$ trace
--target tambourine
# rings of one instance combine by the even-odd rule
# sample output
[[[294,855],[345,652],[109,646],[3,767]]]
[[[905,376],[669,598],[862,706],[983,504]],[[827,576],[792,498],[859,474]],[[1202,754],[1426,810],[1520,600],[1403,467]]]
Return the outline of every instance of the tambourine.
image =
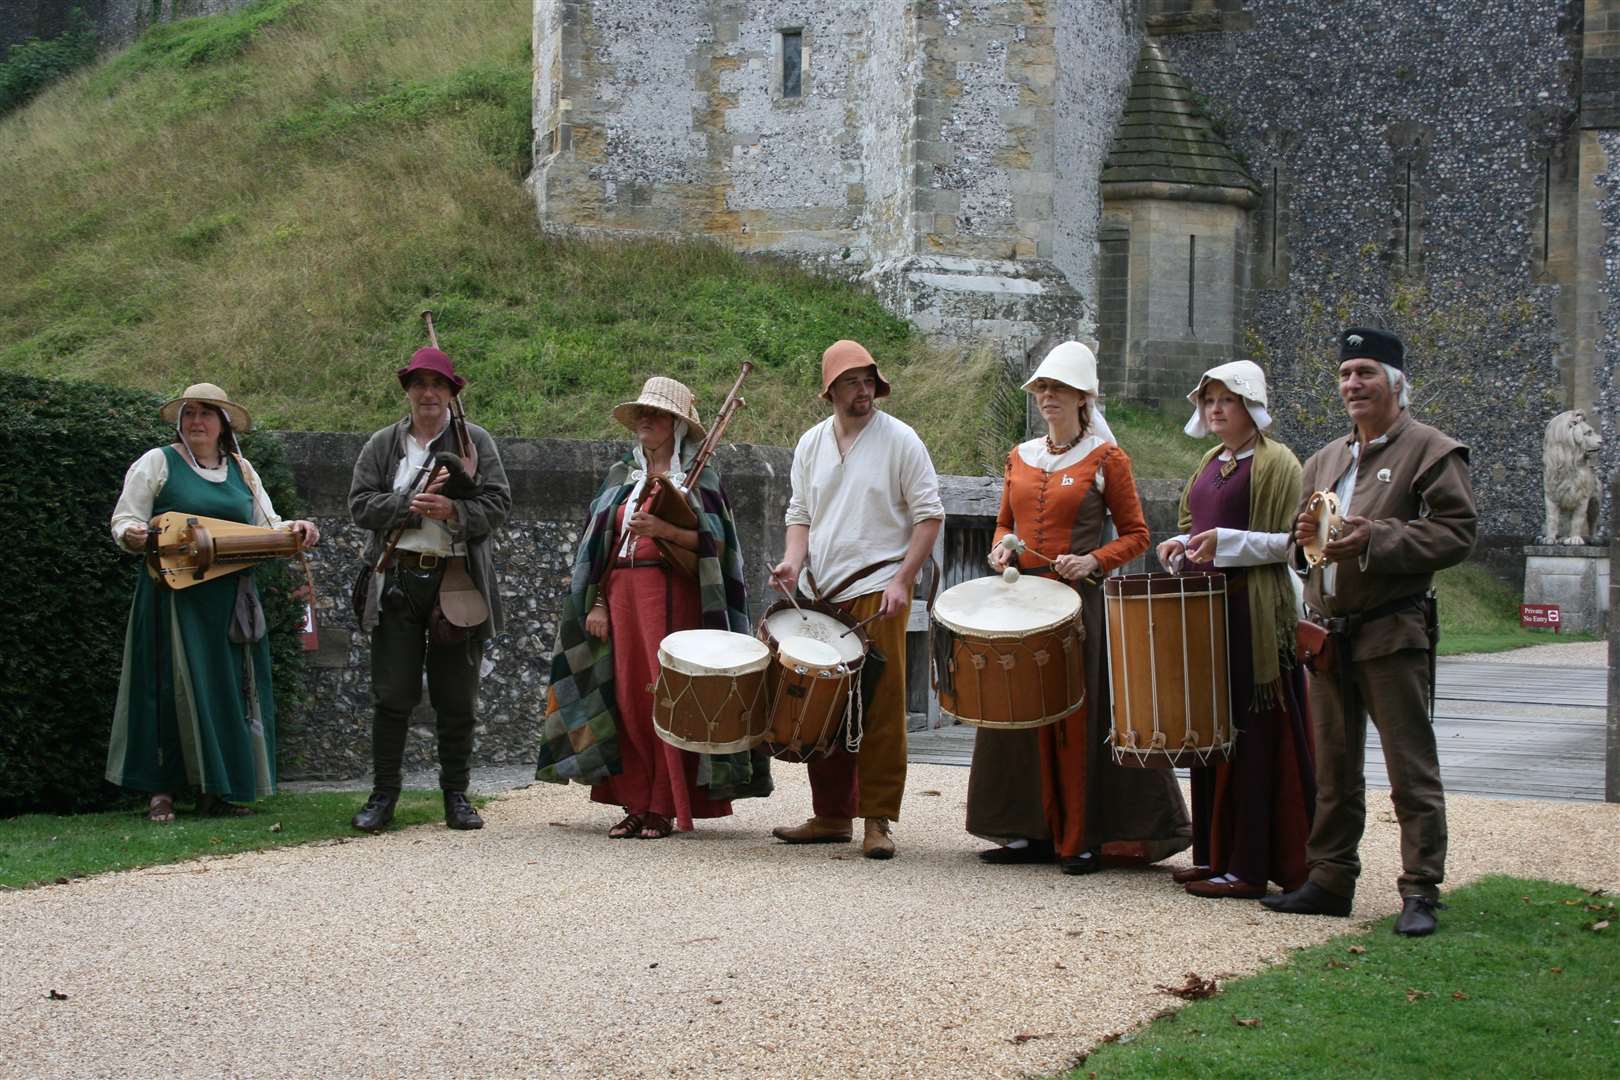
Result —
[[[1305,507],[1305,513],[1314,519],[1316,526],[1314,538],[1301,546],[1308,564],[1312,566],[1320,566],[1328,561],[1324,553],[1325,545],[1339,538],[1343,520],[1339,512],[1340,505],[1335,493],[1327,491],[1317,491],[1312,494]]]

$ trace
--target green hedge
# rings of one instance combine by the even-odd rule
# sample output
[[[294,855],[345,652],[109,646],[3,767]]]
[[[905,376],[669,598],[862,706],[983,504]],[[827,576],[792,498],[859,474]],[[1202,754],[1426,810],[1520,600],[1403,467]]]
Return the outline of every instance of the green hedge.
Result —
[[[138,392],[0,373],[0,392],[9,407],[0,411],[0,505],[4,505],[10,572],[0,595],[0,649],[6,675],[0,682],[0,816],[31,810],[77,810],[106,805],[120,797],[102,780],[130,601],[139,566],[137,558],[119,551],[110,538],[109,520],[128,466],[147,449],[171,441],[172,431],[157,419],[158,398]],[[294,564],[281,561],[257,571],[270,624],[278,712],[301,705],[304,693],[303,656],[294,628],[300,610],[289,591],[299,583]],[[295,516],[299,502],[278,440],[256,434],[242,439],[244,453],[260,472],[279,514]]]

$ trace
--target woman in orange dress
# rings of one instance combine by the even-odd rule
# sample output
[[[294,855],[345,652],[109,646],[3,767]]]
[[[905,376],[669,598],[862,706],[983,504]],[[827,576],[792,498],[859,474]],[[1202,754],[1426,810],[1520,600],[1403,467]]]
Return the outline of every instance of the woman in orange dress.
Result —
[[[980,853],[987,863],[1013,863],[1058,860],[1064,874],[1088,874],[1101,869],[1104,858],[1153,863],[1190,845],[1192,834],[1185,804],[1171,771],[1116,766],[1106,745],[1110,714],[1100,578],[1142,554],[1150,542],[1128,456],[1115,442],[1094,403],[1098,387],[1095,355],[1080,342],[1065,342],[1050,352],[1023,388],[1035,397],[1049,434],[1020,444],[1009,453],[990,566],[999,572],[1016,563],[1022,573],[1053,573],[1081,593],[1083,626],[1086,703],[1057,723],[1030,731],[979,730],[969,782],[968,831],[1003,845]],[[1014,533],[1030,550],[1018,556],[1002,540]],[[1055,559],[1051,567],[1035,553]],[[1118,537],[1109,539],[1110,522]]]

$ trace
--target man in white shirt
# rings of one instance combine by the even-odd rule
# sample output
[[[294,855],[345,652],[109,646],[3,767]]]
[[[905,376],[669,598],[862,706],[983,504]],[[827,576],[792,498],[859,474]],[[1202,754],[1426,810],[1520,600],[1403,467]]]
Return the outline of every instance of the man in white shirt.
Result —
[[[852,753],[841,744],[831,754],[808,765],[814,816],[799,827],[777,827],[772,834],[785,843],[850,842],[854,816],[865,818],[863,853],[869,858],[888,859],[896,853],[889,824],[898,818],[905,778],[907,713],[905,636],[916,577],[931,552],[945,517],[937,476],[925,445],[909,426],[876,408],[876,400],[891,391],[869,352],[857,342],[842,339],[827,349],[822,358],[823,398],[832,404],[833,415],[803,434],[794,452],[784,558],[771,572],[772,585],[789,594],[802,583],[858,620],[876,616],[865,628],[874,650],[882,653],[887,662],[866,706],[859,750]]]

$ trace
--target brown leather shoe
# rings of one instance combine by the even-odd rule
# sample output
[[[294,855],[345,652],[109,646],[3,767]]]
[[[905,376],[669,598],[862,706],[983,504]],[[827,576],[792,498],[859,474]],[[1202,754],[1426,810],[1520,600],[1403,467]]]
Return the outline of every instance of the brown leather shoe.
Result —
[[[863,841],[863,855],[870,859],[891,859],[896,853],[896,847],[890,835],[890,819],[878,817],[865,818],[865,829]]]
[[[792,844],[825,843],[849,843],[852,838],[852,819],[814,816],[797,827],[774,827],[771,834],[783,843]]]
[[[1174,883],[1184,885],[1190,882],[1208,880],[1214,873],[1210,866],[1195,866],[1179,869],[1172,872],[1171,876]]]
[[[1267,886],[1263,884],[1254,884],[1240,880],[1229,881],[1199,880],[1185,883],[1184,887],[1188,894],[1209,898],[1258,899],[1267,895]]]

